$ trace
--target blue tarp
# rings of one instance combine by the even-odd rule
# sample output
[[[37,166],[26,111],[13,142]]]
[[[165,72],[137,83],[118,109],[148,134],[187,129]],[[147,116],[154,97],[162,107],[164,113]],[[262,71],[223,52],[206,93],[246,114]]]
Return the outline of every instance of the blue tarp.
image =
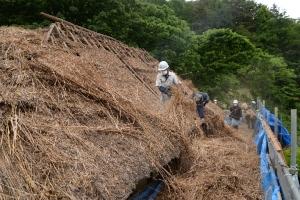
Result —
[[[266,133],[262,126],[260,120],[257,120],[256,126],[256,130],[257,134],[256,133],[255,143],[257,147],[257,153],[259,154],[260,158],[260,167],[262,187],[265,195],[265,199],[270,200],[275,200],[279,199],[278,195],[280,190],[277,177],[272,167],[269,162],[268,146],[268,142]]]
[[[161,191],[163,185],[163,181],[159,180],[156,180],[146,187],[145,190],[139,193],[132,198],[132,200],[155,200],[155,199],[160,191]]]
[[[285,147],[290,146],[291,142],[291,136],[287,129],[284,127],[281,121],[277,119],[278,125],[278,139],[283,147]],[[275,123],[275,119],[276,119],[275,115],[270,112],[270,111],[265,108],[262,108],[260,112],[266,120],[269,125],[274,132]]]

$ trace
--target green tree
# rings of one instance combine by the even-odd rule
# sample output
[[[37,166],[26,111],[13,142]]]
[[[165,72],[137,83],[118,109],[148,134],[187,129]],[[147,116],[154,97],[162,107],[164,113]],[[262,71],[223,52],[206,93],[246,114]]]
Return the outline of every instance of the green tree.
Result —
[[[196,86],[209,92],[213,96],[225,97],[230,90],[237,90],[240,86],[240,78],[237,72],[251,63],[252,58],[256,52],[255,46],[245,37],[234,32],[229,29],[214,29],[206,32],[201,35],[193,37],[194,42],[181,57],[182,62],[179,67],[179,71],[184,74],[191,72],[190,77],[196,85]]]
[[[124,4],[125,7],[117,12],[109,11],[111,12],[102,12],[92,18],[92,19],[88,21],[89,27],[97,31],[107,34],[131,44],[144,48],[151,52],[159,59],[163,59],[168,61],[172,64],[176,64],[176,62],[178,55],[185,51],[190,42],[193,33],[186,22],[177,17],[172,9],[165,5],[158,5],[145,2],[136,2],[131,5]],[[131,12],[128,12],[129,8]]]
[[[297,103],[300,99],[300,95],[299,90],[297,86],[296,80],[296,76],[293,70],[289,69],[283,58],[270,55],[270,54],[260,51],[253,59],[252,63],[248,69],[248,77],[246,77],[248,83],[251,90],[254,95],[259,96],[265,99],[272,104],[280,105],[283,109],[291,107],[296,107]]]
[[[43,22],[43,19],[38,16],[39,12],[42,11],[46,4],[46,0],[29,0],[31,1],[23,0],[18,0],[12,1],[4,0],[0,0],[0,25],[9,25],[13,24],[18,25],[34,25],[39,24]]]
[[[243,87],[248,87],[255,96],[259,95],[270,101],[281,105],[286,108],[290,106],[299,106],[300,67],[300,24],[295,20],[289,18],[283,13],[279,12],[277,6],[270,9],[251,0],[201,0],[195,1],[173,0],[90,0],[86,1],[74,0],[16,0],[12,1],[0,0],[0,24],[5,25],[15,24],[26,25],[43,25],[46,21],[39,16],[39,11],[44,11],[72,22],[111,36],[123,41],[131,45],[142,47],[149,51],[160,60],[167,60],[178,74],[185,74],[185,78],[192,79],[197,86],[209,92],[211,96],[218,95],[224,98]]]

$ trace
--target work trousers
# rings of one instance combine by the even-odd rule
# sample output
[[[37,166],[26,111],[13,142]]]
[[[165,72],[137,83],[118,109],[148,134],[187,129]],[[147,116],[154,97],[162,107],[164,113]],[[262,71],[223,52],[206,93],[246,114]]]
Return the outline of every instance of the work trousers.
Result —
[[[200,118],[201,119],[205,117],[205,107],[202,105],[197,105],[197,112]]]

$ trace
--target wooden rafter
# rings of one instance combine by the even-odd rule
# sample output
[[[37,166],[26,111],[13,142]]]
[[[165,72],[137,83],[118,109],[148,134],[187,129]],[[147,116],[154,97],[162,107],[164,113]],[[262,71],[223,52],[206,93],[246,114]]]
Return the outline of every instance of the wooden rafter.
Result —
[[[52,44],[56,44],[56,40],[53,38],[58,38],[60,42],[58,43],[63,45],[64,48],[69,48],[66,41],[79,43],[82,45],[88,46],[90,48],[102,48],[106,50],[115,54],[119,59],[133,75],[137,79],[152,93],[157,97],[159,96],[156,91],[146,83],[128,62],[123,58],[128,57],[133,57],[138,58],[144,63],[148,64],[150,60],[154,61],[155,59],[150,56],[151,59],[147,58],[149,54],[146,56],[145,50],[133,48],[129,47],[123,43],[113,38],[93,31],[77,25],[71,23],[62,19],[49,15],[45,13],[41,13],[41,15],[56,22],[50,26],[50,27],[45,40],[47,42],[51,40]]]

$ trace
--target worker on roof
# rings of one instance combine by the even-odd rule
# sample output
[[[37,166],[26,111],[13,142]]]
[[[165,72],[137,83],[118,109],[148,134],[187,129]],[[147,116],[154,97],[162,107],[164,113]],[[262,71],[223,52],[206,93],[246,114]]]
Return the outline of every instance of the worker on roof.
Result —
[[[242,102],[244,103],[241,103],[240,108],[241,106],[242,111],[244,111],[248,109],[248,104],[246,102]]]
[[[161,93],[161,102],[163,103],[167,101],[171,98],[172,95],[171,88],[173,85],[177,85],[181,83],[174,72],[170,71],[170,69],[168,63],[165,61],[161,61],[158,66],[158,72],[156,80],[156,85]]]
[[[218,105],[216,104],[218,104],[218,100],[216,99],[213,100],[214,104]]]
[[[249,106],[247,110],[245,110],[245,119],[249,129],[254,129],[255,121],[256,121],[256,117],[255,110],[254,110]]]
[[[235,128],[238,129],[238,127],[241,121],[242,115],[242,110],[240,106],[239,107],[239,103],[238,100],[233,100],[233,104],[230,108],[230,116],[229,114],[230,120],[230,125]]]
[[[193,95],[193,99],[194,99],[196,103],[196,107],[198,115],[199,115],[201,124],[203,124],[205,121],[205,106],[209,101],[209,97],[207,93],[203,92],[194,92]]]
[[[251,106],[254,111],[257,109],[256,101],[254,100],[251,101]]]

